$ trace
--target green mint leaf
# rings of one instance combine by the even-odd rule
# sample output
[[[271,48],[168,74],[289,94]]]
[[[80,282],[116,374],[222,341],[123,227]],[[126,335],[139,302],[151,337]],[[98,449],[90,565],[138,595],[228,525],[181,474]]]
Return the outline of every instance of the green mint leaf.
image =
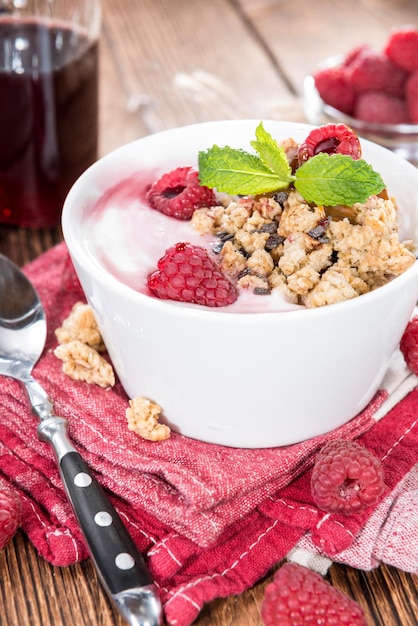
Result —
[[[385,187],[385,183],[377,172],[362,159],[354,160],[349,155],[320,153],[306,161],[293,175],[284,150],[264,128],[261,121],[256,129],[256,139],[250,143],[258,154],[252,154],[240,149],[233,149],[228,146],[221,148],[215,145],[206,151],[199,153],[199,178],[202,185],[233,195],[257,195],[286,188],[292,183],[305,199],[318,205],[332,206],[338,204],[351,205],[365,202],[370,195],[380,193]]]
[[[320,205],[331,206],[341,204],[350,206],[357,202],[364,203],[370,195],[377,194],[385,188],[385,184],[380,175],[363,159],[353,160],[350,156],[339,154],[330,155],[326,153],[319,153],[304,163],[296,172],[296,177],[294,185],[299,192],[307,201]]]
[[[283,181],[292,182],[294,178],[284,148],[278,144],[276,140],[272,137],[270,133],[264,129],[262,122],[261,121],[256,130],[256,141],[251,141],[251,145],[258,153],[264,165],[276,174]]]
[[[198,156],[199,178],[201,184],[210,188],[215,188],[219,191],[235,195],[261,194],[285,188],[289,185],[289,179],[283,180],[279,175],[268,168],[263,162],[260,157],[238,149],[233,149],[228,146],[222,148],[215,145],[206,151],[201,151]],[[292,175],[291,180],[295,179]]]

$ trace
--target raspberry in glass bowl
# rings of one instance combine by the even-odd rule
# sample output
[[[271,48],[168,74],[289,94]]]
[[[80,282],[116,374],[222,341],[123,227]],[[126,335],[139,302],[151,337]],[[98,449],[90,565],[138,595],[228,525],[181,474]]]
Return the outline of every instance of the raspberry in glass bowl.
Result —
[[[381,50],[377,50],[366,44],[361,44],[343,55],[332,56],[314,69],[311,75],[306,77],[304,85],[305,114],[309,122],[314,124],[333,123],[344,123],[351,127],[360,136],[366,138],[394,151],[414,164],[418,164],[418,30],[410,25],[392,31]]]

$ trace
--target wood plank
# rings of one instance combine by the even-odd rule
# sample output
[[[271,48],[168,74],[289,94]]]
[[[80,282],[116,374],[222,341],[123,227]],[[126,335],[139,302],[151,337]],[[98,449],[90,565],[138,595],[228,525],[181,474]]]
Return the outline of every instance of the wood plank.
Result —
[[[94,569],[90,561],[66,568],[55,568],[38,557],[22,533],[18,533],[13,541],[0,555],[0,606],[7,617],[7,626],[56,626],[74,624],[74,607],[77,607],[77,626],[125,626],[124,622],[112,609],[101,587]],[[370,572],[364,572],[348,568],[342,565],[335,564],[330,568],[329,579],[334,586],[357,601],[365,609],[369,624],[385,626],[416,626],[418,613],[418,579],[394,568],[383,566]],[[260,610],[265,588],[272,578],[271,574],[240,596],[215,600],[204,607],[194,626],[255,626],[260,625]]]
[[[368,624],[381,624],[385,626],[416,626],[418,622],[418,577],[385,565],[368,572],[346,567],[342,565],[335,564],[330,568],[329,579],[333,585],[357,601],[364,609],[368,618]]]
[[[0,253],[10,257],[16,263],[21,267],[38,256],[43,252],[62,240],[61,230],[59,226],[55,228],[36,230],[0,225]]]
[[[281,97],[289,97],[289,91],[285,81],[279,76],[273,63],[250,29],[240,10],[227,0],[171,0],[142,0],[138,3],[125,0],[116,0],[107,3],[104,14],[102,52],[101,110],[103,131],[102,138],[103,154],[122,143],[148,133],[180,125],[201,121],[253,117],[258,118],[269,117],[271,109]]]
[[[316,64],[333,55],[347,52],[357,45],[367,43],[381,50],[389,34],[391,28],[405,24],[418,24],[418,2],[414,0],[357,0],[350,2],[343,0],[324,0],[320,2],[308,0],[236,0],[282,71],[288,79],[295,94],[303,95],[303,82],[306,75],[311,73]]]
[[[14,539],[0,554],[0,624],[6,626],[59,626],[63,625],[90,626],[126,626],[125,622],[112,608],[99,582],[91,561],[64,568],[56,568],[38,556],[33,547],[22,532],[18,532]],[[2,620],[6,614],[7,621]]]

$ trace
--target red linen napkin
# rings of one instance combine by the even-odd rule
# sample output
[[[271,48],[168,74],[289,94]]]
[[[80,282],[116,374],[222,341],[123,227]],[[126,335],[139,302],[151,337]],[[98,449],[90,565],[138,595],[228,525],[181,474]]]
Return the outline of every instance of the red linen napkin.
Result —
[[[418,391],[410,391],[418,384],[398,353],[382,387],[368,407],[349,423],[327,435],[288,447],[256,450],[236,449],[199,442],[174,433],[170,439],[157,443],[146,441],[128,430],[125,414],[129,401],[119,383],[109,390],[69,379],[61,370],[61,364],[52,353],[56,343],[54,331],[68,314],[74,303],[84,299],[69,262],[65,244],[60,244],[26,267],[25,271],[35,284],[47,313],[48,333],[46,348],[33,373],[54,401],[55,413],[68,419],[70,437],[103,486],[147,560],[160,590],[167,623],[186,626],[194,620],[205,603],[214,598],[240,593],[254,584],[277,562],[298,545],[301,551],[313,549],[333,558],[355,545],[370,520],[377,515],[379,529],[387,509],[375,507],[349,517],[323,514],[312,502],[309,485],[310,470],[316,451],[330,438],[356,438],[381,458],[385,469],[387,488],[386,498],[401,497],[402,487],[418,459]],[[37,422],[28,409],[24,393],[16,382],[0,377],[0,483],[12,483],[21,493],[24,505],[23,528],[41,556],[56,565],[68,565],[89,556],[65,495],[51,449],[35,437]],[[368,557],[379,563],[380,552]]]

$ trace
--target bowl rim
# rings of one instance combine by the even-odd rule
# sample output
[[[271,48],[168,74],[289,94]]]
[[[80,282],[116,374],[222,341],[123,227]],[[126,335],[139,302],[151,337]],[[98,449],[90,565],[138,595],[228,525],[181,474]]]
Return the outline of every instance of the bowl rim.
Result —
[[[64,237],[70,256],[76,258],[75,262],[104,286],[117,292],[123,297],[135,302],[145,302],[148,307],[163,311],[169,311],[171,315],[178,315],[202,318],[229,320],[234,324],[249,321],[254,322],[262,317],[263,321],[277,323],[277,315],[281,319],[322,315],[334,314],[339,311],[343,312],[347,309],[362,307],[362,303],[367,303],[380,298],[401,287],[403,282],[409,282],[412,274],[418,274],[418,260],[404,272],[378,288],[354,298],[340,302],[313,308],[302,307],[285,311],[230,312],[226,309],[205,307],[195,304],[177,302],[159,299],[135,290],[118,279],[87,252],[79,238],[75,237],[73,222],[70,214],[74,205],[73,197],[77,197],[79,186],[89,179],[91,173],[100,168],[102,163],[114,159],[125,152],[133,149],[144,140],[148,141],[157,135],[161,136],[188,129],[234,124],[238,126],[242,124],[251,124],[255,130],[259,120],[253,119],[239,120],[222,120],[190,124],[163,130],[140,138],[122,145],[99,159],[83,172],[71,188],[65,200],[62,215],[62,228]],[[263,124],[273,124],[285,127],[291,126],[312,129],[317,126],[308,123],[292,122],[264,119]],[[371,144],[374,148],[390,154],[406,166],[415,170],[414,166],[391,151],[378,144],[362,138],[363,143]]]

